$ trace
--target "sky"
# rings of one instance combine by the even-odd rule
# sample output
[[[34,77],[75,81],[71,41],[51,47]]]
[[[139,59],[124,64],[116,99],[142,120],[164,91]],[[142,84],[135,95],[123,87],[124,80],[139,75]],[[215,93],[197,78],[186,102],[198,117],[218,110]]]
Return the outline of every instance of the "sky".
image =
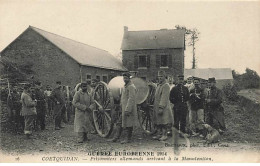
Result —
[[[200,31],[199,40],[195,45],[196,49],[197,68],[231,68],[243,74],[247,67],[256,71],[260,74],[260,1],[178,1],[89,1],[47,0],[43,1],[35,0],[0,0],[0,52],[25,30],[29,25],[63,36],[99,48],[109,51],[113,55],[118,55],[120,52],[124,26],[128,26],[129,31],[148,30],[157,30],[165,28],[170,29],[174,29],[176,25],[181,25],[191,29],[196,28]],[[185,52],[185,68],[191,68],[192,54],[192,49],[188,46]]]

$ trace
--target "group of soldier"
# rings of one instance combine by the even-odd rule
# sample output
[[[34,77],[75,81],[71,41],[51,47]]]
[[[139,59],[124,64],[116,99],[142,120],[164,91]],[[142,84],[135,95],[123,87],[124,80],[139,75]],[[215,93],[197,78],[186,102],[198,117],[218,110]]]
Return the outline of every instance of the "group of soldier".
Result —
[[[186,85],[184,82],[184,75],[179,75],[176,85],[170,85],[167,80],[167,74],[163,71],[159,71],[157,76],[158,80],[158,85],[155,93],[153,107],[153,122],[157,131],[153,139],[164,141],[168,139],[169,132],[169,128],[174,128],[180,132],[182,136],[195,136],[202,135],[206,124],[222,133],[225,129],[224,116],[224,110],[222,106],[222,95],[221,90],[216,87],[216,82],[215,78],[209,78],[208,82],[202,81],[198,78],[188,77]],[[96,134],[92,114],[94,109],[103,110],[102,106],[94,99],[93,90],[96,85],[97,81],[86,80],[80,84],[79,90],[72,92],[71,90],[66,93],[60,81],[56,81],[56,86],[52,91],[48,85],[45,93],[42,89],[41,82],[35,82],[35,86],[32,87],[31,84],[26,84],[20,98],[21,106],[21,114],[24,120],[24,133],[28,139],[32,134],[33,128],[35,121],[37,128],[40,126],[41,130],[45,130],[45,125],[46,110],[53,109],[54,129],[59,130],[65,127],[61,126],[64,115],[68,106],[73,106],[75,109],[74,130],[78,135],[77,143],[82,143],[88,140],[88,133]],[[112,114],[112,119],[116,126],[113,138],[108,140],[110,142],[117,142],[120,138],[123,131],[127,131],[126,138],[120,143],[127,143],[131,142],[133,130],[134,127],[139,125],[136,98],[137,90],[135,86],[131,81],[131,74],[127,72],[123,74],[123,78],[125,85],[121,92],[121,97],[116,109],[117,114]]]
[[[167,74],[163,71],[158,71],[158,83],[154,97],[153,110],[153,122],[157,131],[153,139],[164,141],[168,139],[169,132],[169,128],[174,128],[179,131],[181,137],[197,136],[206,137],[208,132],[214,131],[221,133],[225,131],[224,110],[221,104],[222,102],[222,95],[221,90],[216,87],[216,82],[215,78],[210,78],[202,82],[199,78],[188,77],[187,83],[184,85],[184,76],[179,74],[176,85],[170,86],[167,80]],[[131,81],[129,72],[128,73],[123,74],[125,85],[121,95],[121,113],[116,119],[116,131],[114,137],[107,141],[117,142],[119,139],[124,128],[127,132],[127,137],[120,143],[127,143],[131,141],[133,127],[138,124],[137,116],[136,95],[136,90],[135,86]]]

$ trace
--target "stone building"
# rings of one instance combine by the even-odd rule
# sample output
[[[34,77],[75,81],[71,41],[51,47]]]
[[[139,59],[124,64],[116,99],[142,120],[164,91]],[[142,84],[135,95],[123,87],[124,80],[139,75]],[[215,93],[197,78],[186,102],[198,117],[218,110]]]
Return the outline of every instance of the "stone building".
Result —
[[[156,79],[157,74],[158,70],[165,70],[168,76],[176,79],[178,74],[184,74],[184,61],[185,39],[185,30],[169,29],[154,30],[140,31],[128,31],[128,27],[124,27],[124,34],[121,47],[122,53],[122,57],[123,65],[131,72],[135,73],[139,77],[141,77],[147,80],[152,80]]]
[[[32,64],[32,68],[35,73],[35,78],[41,81],[45,85],[49,84],[53,86],[58,79],[65,85],[75,86],[75,85],[83,80],[95,78],[102,81],[107,82],[112,78],[127,70],[122,65],[121,61],[117,59],[108,52],[104,50],[57,35],[31,26],[30,26],[1,52],[1,60],[8,59],[8,60],[18,64]]]

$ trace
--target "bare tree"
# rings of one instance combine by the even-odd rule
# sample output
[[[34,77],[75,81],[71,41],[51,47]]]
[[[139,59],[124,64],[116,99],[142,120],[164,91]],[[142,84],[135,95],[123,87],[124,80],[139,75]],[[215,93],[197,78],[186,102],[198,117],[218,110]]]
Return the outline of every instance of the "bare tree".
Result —
[[[195,69],[197,65],[197,60],[195,54],[196,47],[195,46],[196,43],[199,39],[200,32],[195,28],[191,29],[188,29],[184,26],[176,25],[175,28],[178,29],[185,29],[185,37],[188,38],[189,38],[188,45],[188,46],[192,46],[193,55],[192,62],[192,69]]]

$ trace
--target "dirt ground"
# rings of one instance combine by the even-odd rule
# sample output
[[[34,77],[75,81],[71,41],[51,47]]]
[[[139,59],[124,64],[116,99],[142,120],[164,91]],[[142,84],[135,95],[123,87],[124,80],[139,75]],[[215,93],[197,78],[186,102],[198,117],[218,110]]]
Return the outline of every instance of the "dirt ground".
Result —
[[[32,139],[27,140],[23,134],[24,133],[17,134],[13,129],[12,124],[6,121],[6,114],[5,105],[1,105],[1,123],[0,148],[2,153],[8,155],[17,155],[36,154],[43,155],[55,153],[70,154],[86,153],[90,151],[113,151],[117,150],[146,151],[173,151],[173,148],[166,146],[166,143],[171,144],[173,139],[171,138],[164,142],[157,141],[152,139],[151,136],[145,135],[140,128],[135,129],[133,135],[133,142],[128,144],[123,145],[119,143],[108,143],[106,138],[102,138],[97,135],[89,135],[90,141],[83,144],[78,144],[76,140],[76,133],[73,132],[73,122],[69,122],[68,124],[64,124],[65,128],[59,131],[54,130],[52,119],[47,118],[47,126],[45,131],[35,131]],[[223,105],[225,109],[225,113],[227,130],[221,137],[221,141],[210,146],[210,147],[203,144],[204,140],[198,137],[193,137],[189,138],[190,143],[189,150],[194,152],[201,151],[221,151],[236,152],[240,151],[247,152],[255,152],[260,153],[260,138],[259,117],[253,116],[246,109],[239,106],[239,102],[224,102]],[[179,138],[179,144],[187,144],[187,141],[183,138]],[[185,150],[185,148],[180,148],[181,150]],[[255,114],[259,115],[259,111]]]

